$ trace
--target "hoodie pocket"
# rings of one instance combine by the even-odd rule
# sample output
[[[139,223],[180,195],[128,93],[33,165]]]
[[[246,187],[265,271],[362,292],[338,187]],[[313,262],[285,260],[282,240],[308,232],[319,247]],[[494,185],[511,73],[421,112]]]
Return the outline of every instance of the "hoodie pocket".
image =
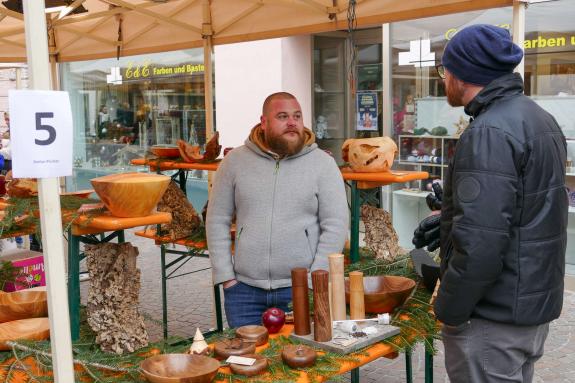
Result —
[[[309,252],[311,259],[314,259],[316,254],[318,245],[319,237],[319,229],[317,225],[311,225],[306,228],[305,229],[306,241]]]

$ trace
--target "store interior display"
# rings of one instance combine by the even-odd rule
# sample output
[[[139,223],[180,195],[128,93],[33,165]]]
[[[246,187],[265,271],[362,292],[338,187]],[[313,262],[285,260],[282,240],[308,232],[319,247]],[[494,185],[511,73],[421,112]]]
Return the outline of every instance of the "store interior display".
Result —
[[[310,312],[309,308],[308,285],[308,272],[306,268],[295,268],[291,270],[292,286],[292,299],[293,311],[294,333],[298,335],[307,335],[311,333]]]
[[[48,317],[48,312],[46,291],[30,290],[27,289],[8,293],[0,292],[0,323],[23,319],[41,317]]]
[[[171,240],[175,240],[188,237],[198,230],[202,224],[201,218],[183,192],[175,181],[171,181],[167,189],[157,204],[157,211],[162,212],[169,212],[172,216],[172,221],[161,225],[161,235],[168,235]]]
[[[103,351],[117,354],[130,353],[148,345],[148,335],[143,317],[139,311],[140,272],[136,264],[138,249],[127,242],[123,243],[107,243],[94,244],[85,244],[86,263],[90,278],[86,312],[88,325],[96,334],[96,342]]]
[[[247,325],[239,327],[235,331],[236,337],[243,339],[247,341],[256,343],[256,347],[264,345],[268,342],[269,334],[268,330],[265,326],[253,325]]]
[[[385,172],[390,170],[393,164],[393,160],[398,151],[396,143],[390,137],[373,137],[375,138],[349,139],[345,141],[342,147],[342,156],[343,160],[349,163],[353,171],[360,172]]]
[[[314,270],[311,274],[313,293],[314,310],[313,333],[313,339],[317,342],[329,342],[332,338],[332,323],[330,311],[329,292],[329,273],[325,270]]]
[[[201,355],[181,354],[166,354],[156,355],[146,359],[141,363],[140,368],[142,372],[148,381],[154,383],[208,383],[212,381],[216,375],[220,366],[220,362],[213,358]]]
[[[361,275],[361,279],[356,274],[350,272],[348,281],[346,279],[346,301],[350,303],[350,309],[354,301],[354,296],[358,296],[361,290],[365,309],[365,312],[374,314],[391,313],[395,308],[400,306],[405,302],[416,286],[415,280],[400,276],[385,275],[371,276],[365,276]],[[352,315],[350,319],[365,319],[363,318],[356,318]]]
[[[230,363],[229,366],[232,372],[235,374],[247,376],[254,376],[259,375],[263,373],[267,370],[268,364],[268,359],[262,355],[256,354],[248,354],[243,357],[255,360],[251,365],[235,363]]]
[[[3,323],[0,323],[0,351],[12,350],[12,346],[6,343],[12,341],[27,340],[31,341],[36,340],[47,340],[50,336],[50,325],[49,318],[45,317],[40,318],[32,318],[16,320]]]
[[[199,355],[207,355],[211,352],[210,351],[209,347],[202,333],[199,328],[197,328],[191,345],[189,351],[190,354]]]
[[[392,224],[391,214],[383,209],[378,208],[365,204],[361,206],[361,217],[365,227],[365,247],[374,253],[376,259],[383,259],[392,261],[402,254],[402,250],[399,245],[399,240],[396,232]]]
[[[222,148],[219,144],[219,132],[215,132],[212,138],[208,142],[205,146],[205,149],[202,154],[202,147],[198,145],[192,145],[183,140],[178,140],[177,144],[182,158],[186,162],[192,163],[201,162],[211,162],[215,160],[220,154]]]
[[[129,173],[111,174],[106,176],[94,178],[91,181],[92,186],[106,207],[115,217],[141,217],[149,215],[156,206],[158,202],[168,187],[170,180],[169,176],[147,173],[135,173]]]
[[[286,315],[285,317],[285,312],[281,309],[275,307],[271,307],[266,310],[262,315],[262,323],[264,327],[268,330],[269,334],[273,334],[279,332],[285,323]]]
[[[344,254],[328,254],[330,286],[330,299],[332,320],[341,320],[346,319],[345,286],[344,288]]]

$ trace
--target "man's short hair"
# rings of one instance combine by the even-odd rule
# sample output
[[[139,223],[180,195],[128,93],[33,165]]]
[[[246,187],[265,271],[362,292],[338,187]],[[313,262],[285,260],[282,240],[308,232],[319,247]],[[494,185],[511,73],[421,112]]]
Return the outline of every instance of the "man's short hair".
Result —
[[[266,116],[265,115],[269,108],[269,104],[270,104],[272,100],[279,99],[286,100],[293,99],[297,101],[296,97],[291,94],[287,92],[277,92],[268,96],[265,100],[263,104],[262,111],[262,115]]]

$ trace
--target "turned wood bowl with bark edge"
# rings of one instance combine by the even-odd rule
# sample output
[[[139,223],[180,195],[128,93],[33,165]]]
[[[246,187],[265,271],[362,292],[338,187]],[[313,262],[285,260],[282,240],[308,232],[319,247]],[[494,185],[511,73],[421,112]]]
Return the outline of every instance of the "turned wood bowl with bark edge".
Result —
[[[402,305],[414,289],[416,284],[414,280],[405,277],[380,275],[381,276],[367,276],[363,277],[365,310],[366,313],[391,313],[397,307]],[[349,304],[349,279],[346,278],[345,285],[346,303]]]
[[[47,297],[46,291],[36,291],[22,290],[13,292],[0,294],[0,323],[8,322],[16,320],[31,318],[44,317],[48,316]]]
[[[142,217],[150,215],[169,185],[170,177],[162,175],[145,173],[134,173],[113,174],[92,179],[91,182],[96,192],[104,204],[113,215],[117,217]]]
[[[151,152],[155,155],[159,157],[168,158],[176,158],[180,157],[180,153],[179,149],[177,145],[153,145],[150,149]]]
[[[253,376],[258,375],[264,372],[267,368],[268,364],[268,360],[264,356],[256,354],[247,354],[241,356],[243,357],[256,359],[253,365],[250,366],[232,363],[228,364],[231,370],[235,375],[236,374],[247,376]]]
[[[236,337],[243,339],[248,342],[255,342],[256,347],[264,345],[268,342],[269,334],[267,328],[263,326],[255,325],[247,325],[239,327],[235,331]]]
[[[216,359],[206,356],[186,354],[177,354],[166,354],[156,355],[146,359],[140,364],[140,370],[149,382],[156,383],[208,383],[213,380],[221,364]]]

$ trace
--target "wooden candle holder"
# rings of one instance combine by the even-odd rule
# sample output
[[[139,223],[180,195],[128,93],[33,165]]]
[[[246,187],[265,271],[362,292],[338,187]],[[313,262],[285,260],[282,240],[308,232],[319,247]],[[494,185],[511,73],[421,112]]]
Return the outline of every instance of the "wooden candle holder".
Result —
[[[298,335],[307,335],[311,333],[310,316],[309,311],[307,268],[295,268],[291,270],[292,284],[292,296],[294,320],[294,333]]]
[[[329,298],[329,290],[328,286],[329,280],[329,273],[324,270],[316,270],[311,273],[313,289],[314,303],[314,340],[320,342],[327,342],[331,340],[332,336],[332,323],[330,315]]]

